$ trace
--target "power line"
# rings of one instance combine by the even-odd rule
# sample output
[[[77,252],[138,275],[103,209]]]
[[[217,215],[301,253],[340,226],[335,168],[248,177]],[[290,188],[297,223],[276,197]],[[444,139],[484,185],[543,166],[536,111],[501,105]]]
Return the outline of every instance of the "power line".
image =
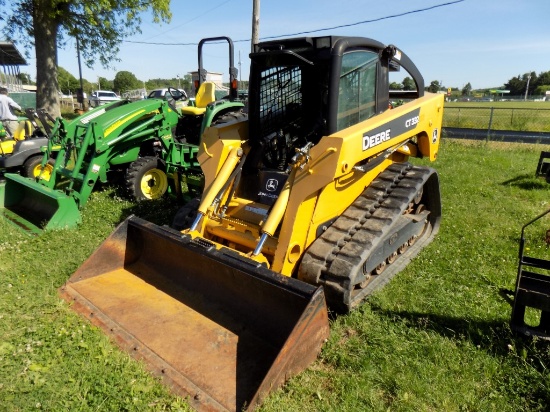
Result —
[[[220,7],[232,0],[227,0],[223,2],[206,11],[205,12],[194,17],[182,23],[163,32],[152,36],[149,38],[153,38],[162,35],[179,28],[185,25],[198,19],[203,16]]]
[[[274,36],[262,37],[262,40],[274,39],[284,37],[288,37],[313,33],[349,27],[376,22],[422,12],[459,3],[466,0],[456,0],[454,1],[448,2],[428,7],[405,12],[382,17],[358,22],[340,25],[331,27],[299,32]],[[180,46],[197,46],[199,43],[169,43],[153,42],[137,41],[123,40],[123,42],[141,44],[157,45]],[[234,43],[245,42],[250,42],[250,39],[242,39],[238,40],[235,40]]]
[[[341,28],[356,26],[358,25],[376,22],[393,18],[400,17],[411,14],[427,11],[433,9],[442,7],[447,6],[465,1],[463,0],[457,0],[445,3],[433,6],[401,13],[378,18],[359,22],[341,25],[316,30],[299,32],[277,36],[266,37],[263,39],[272,39],[282,37],[287,37],[325,31]]]

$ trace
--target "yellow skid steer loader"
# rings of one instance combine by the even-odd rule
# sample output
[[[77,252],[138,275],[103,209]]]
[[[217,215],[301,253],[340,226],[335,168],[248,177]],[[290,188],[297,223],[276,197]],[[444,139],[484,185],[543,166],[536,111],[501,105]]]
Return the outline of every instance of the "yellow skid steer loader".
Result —
[[[248,118],[209,127],[202,136],[198,157],[205,180],[203,196],[179,210],[172,228],[160,227],[133,216],[126,220],[61,288],[61,295],[135,357],[141,358],[179,394],[186,395],[196,409],[231,411],[255,408],[268,393],[315,360],[329,332],[327,304],[335,312],[347,312],[357,306],[372,292],[386,283],[432,240],[439,227],[441,211],[438,176],[434,169],[409,164],[409,157],[437,158],[443,110],[443,96],[424,93],[424,80],[411,60],[398,48],[365,38],[331,36],[277,40],[258,44],[251,55]],[[401,70],[417,84],[414,91],[389,94],[389,72]],[[393,100],[404,101],[395,108]]]

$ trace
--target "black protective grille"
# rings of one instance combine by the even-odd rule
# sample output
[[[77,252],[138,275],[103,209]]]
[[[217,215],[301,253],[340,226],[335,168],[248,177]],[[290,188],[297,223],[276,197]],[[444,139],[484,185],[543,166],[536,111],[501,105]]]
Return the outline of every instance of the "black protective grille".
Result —
[[[264,71],[262,74],[260,90],[260,131],[262,136],[266,136],[278,130],[290,122],[295,122],[301,117],[302,109],[302,79],[300,67],[275,67]]]

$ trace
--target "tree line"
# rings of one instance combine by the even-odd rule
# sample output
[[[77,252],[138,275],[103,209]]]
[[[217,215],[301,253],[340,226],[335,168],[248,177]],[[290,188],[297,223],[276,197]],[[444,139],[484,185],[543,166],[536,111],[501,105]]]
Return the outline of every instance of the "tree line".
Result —
[[[511,95],[524,95],[527,89],[527,95],[543,95],[550,90],[550,71],[545,72],[542,72],[538,75],[534,72],[527,73],[513,77],[504,86],[505,90],[510,90]]]
[[[99,90],[109,90],[114,91],[120,95],[132,90],[140,89],[151,90],[170,87],[184,89],[187,93],[191,92],[192,86],[191,74],[187,74],[180,78],[176,77],[169,79],[150,79],[146,81],[140,80],[131,72],[127,71],[118,71],[113,79],[108,79],[104,77],[100,77],[95,81],[90,81],[86,79],[82,79],[83,92],[89,95],[92,91]],[[63,68],[59,66],[58,71],[58,82],[60,90],[63,94],[76,94],[80,86],[80,80]]]
[[[189,96],[194,93],[191,75],[187,74],[180,78],[178,77],[166,79],[159,78],[146,80],[139,80],[131,71],[118,71],[113,79],[99,77],[96,83],[83,78],[83,91],[89,95],[93,90],[111,90],[121,95],[131,90],[142,89],[149,91],[156,89],[171,87],[183,89]],[[488,93],[494,88],[509,90],[512,96],[524,95],[528,87],[528,95],[543,96],[546,91],[550,91],[550,71],[538,74],[533,72],[515,76],[502,86],[477,90],[477,92]],[[75,95],[80,87],[80,80],[63,68],[59,66],[57,73],[59,89],[64,95]],[[416,86],[412,78],[406,77],[400,82],[391,82],[389,86],[390,90],[415,90]],[[474,90],[469,82],[461,88],[451,87],[452,95],[470,96]],[[435,79],[426,87],[426,91],[434,93],[442,91],[447,92],[448,88]],[[29,74],[21,72],[18,76],[24,84],[33,84]],[[245,90],[248,86],[248,81],[243,81],[239,87]]]
[[[545,95],[546,91],[550,91],[550,70],[537,75],[535,71],[516,76],[510,79],[504,85],[480,90],[477,91],[489,93],[493,89],[500,89],[509,90],[511,96],[525,95],[527,90],[527,95],[531,95],[540,96]],[[415,85],[413,81],[410,77],[405,77],[401,83],[395,82],[390,83],[390,90],[415,90]],[[441,91],[447,91],[448,88],[435,79],[426,87],[426,91],[434,93]],[[460,88],[454,87],[450,87],[453,93],[467,96],[474,92],[470,82],[468,82],[464,87]]]
[[[113,79],[108,79],[100,76],[96,82],[91,82],[86,79],[82,79],[83,92],[89,95],[92,91],[99,90],[107,90],[114,91],[121,96],[130,91],[140,89],[144,89],[148,92],[155,89],[159,89],[171,87],[185,90],[186,93],[190,96],[194,95],[194,87],[191,74],[186,74],[182,77],[176,77],[167,79],[159,78],[145,80],[139,80],[132,72],[126,71],[118,71]],[[61,93],[68,95],[75,95],[80,87],[80,80],[63,68],[59,66],[58,71],[58,81]],[[239,88],[242,89],[247,88],[248,81],[243,81]],[[27,78],[26,74],[22,75]]]

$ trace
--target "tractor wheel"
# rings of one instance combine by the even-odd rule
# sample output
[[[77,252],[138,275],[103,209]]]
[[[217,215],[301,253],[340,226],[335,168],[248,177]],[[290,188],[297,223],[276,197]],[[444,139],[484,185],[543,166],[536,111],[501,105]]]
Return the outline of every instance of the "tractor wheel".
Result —
[[[22,169],[21,174],[26,177],[33,178],[37,178],[40,174],[42,170],[41,164],[43,159],[43,155],[37,155],[31,157],[24,162]],[[55,161],[53,159],[49,159],[48,163],[46,164],[42,173],[42,178],[48,182],[53,171]]]
[[[222,115],[216,118],[212,121],[212,126],[225,124],[236,121],[247,119],[248,115],[245,113],[241,111],[237,111],[233,112],[229,112]]]
[[[148,156],[139,158],[130,165],[126,172],[126,186],[130,196],[138,201],[159,199],[165,194],[168,188],[168,178],[165,171],[165,167],[162,161],[156,157]]]
[[[194,198],[187,203],[181,208],[177,212],[173,220],[172,224],[172,228],[180,231],[186,229],[190,228],[196,217],[200,202],[200,198]]]

